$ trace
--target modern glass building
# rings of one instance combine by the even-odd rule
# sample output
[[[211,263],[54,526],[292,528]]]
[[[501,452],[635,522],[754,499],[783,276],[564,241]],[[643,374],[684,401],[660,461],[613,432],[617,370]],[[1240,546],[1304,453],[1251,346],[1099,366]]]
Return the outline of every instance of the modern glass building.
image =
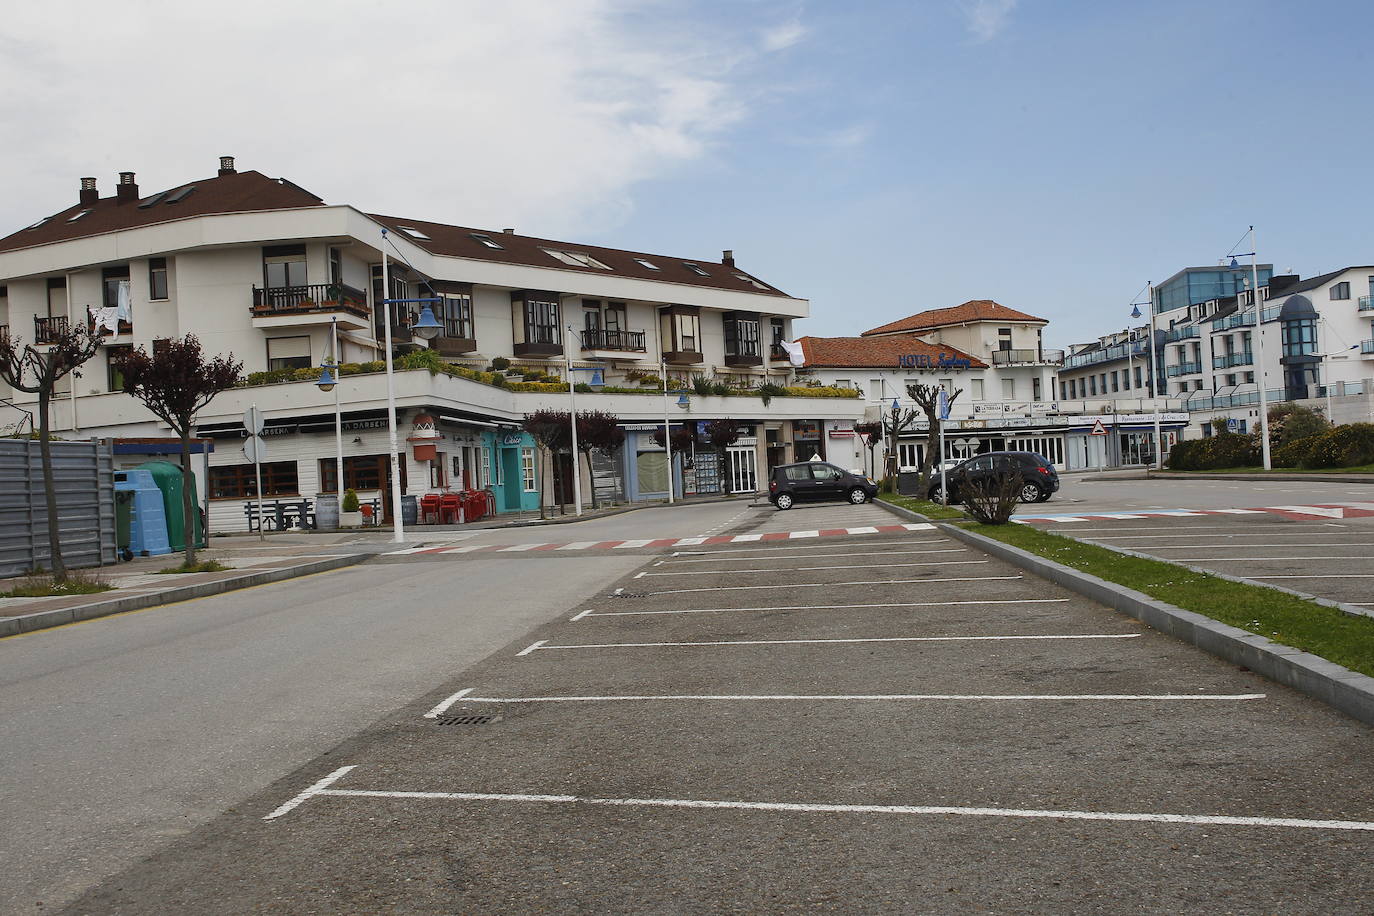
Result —
[[[1154,289],[1154,314],[1162,314],[1214,299],[1235,295],[1248,287],[1251,276],[1250,266],[1246,264],[1234,268],[1222,266],[1184,268]],[[1258,280],[1261,287],[1266,286],[1273,273],[1272,264],[1258,264]]]

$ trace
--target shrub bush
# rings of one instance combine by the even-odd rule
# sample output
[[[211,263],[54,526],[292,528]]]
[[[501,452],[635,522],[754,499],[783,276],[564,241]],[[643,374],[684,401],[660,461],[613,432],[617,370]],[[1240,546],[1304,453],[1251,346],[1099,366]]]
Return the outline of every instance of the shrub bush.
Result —
[[[1318,436],[1300,441],[1310,446],[1302,466],[1308,468],[1323,468],[1350,467],[1374,463],[1374,423],[1357,423],[1338,427]]]
[[[1274,467],[1289,468],[1306,467],[1313,447],[1320,437],[1307,437],[1288,441],[1271,449],[1271,460]]]
[[[1256,436],[1228,433],[1199,440],[1191,440],[1177,443],[1171,450],[1167,463],[1171,470],[1205,470],[1225,468],[1255,466],[1261,463],[1258,442]]]

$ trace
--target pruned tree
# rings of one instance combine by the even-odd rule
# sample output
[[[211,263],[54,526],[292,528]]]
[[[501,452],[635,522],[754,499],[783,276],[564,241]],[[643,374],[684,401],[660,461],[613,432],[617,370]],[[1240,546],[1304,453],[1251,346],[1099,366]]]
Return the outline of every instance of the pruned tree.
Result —
[[[730,476],[727,457],[727,449],[739,439],[738,424],[736,420],[725,418],[708,421],[705,427],[705,434],[708,442],[718,450],[719,456],[719,466],[722,477],[722,486],[725,493],[730,495]]]
[[[868,464],[869,472],[873,477],[878,477],[874,463],[874,448],[881,438],[883,430],[883,423],[878,421],[854,423],[853,429],[868,454]]]
[[[881,415],[882,431],[887,440],[887,453],[885,459],[885,465],[883,485],[895,492],[897,484],[898,468],[898,438],[901,433],[913,427],[919,415],[916,410],[908,408],[904,409],[894,399],[893,406]]]
[[[594,479],[591,474],[591,451],[599,451],[608,456],[614,456],[622,448],[626,438],[625,430],[620,426],[620,418],[611,412],[599,411],[578,411],[576,422],[577,426],[578,446],[587,462],[589,479],[592,483],[592,505],[596,509],[596,493]]]
[[[920,383],[908,383],[906,387],[908,394],[922,412],[928,424],[925,453],[920,469],[919,477],[921,492],[927,492],[930,484],[931,469],[937,467],[943,456],[940,451],[939,395],[942,389],[937,385],[927,385]],[[951,408],[963,390],[957,388],[947,394],[948,404]]]
[[[182,494],[186,567],[196,564],[194,497],[190,445],[195,415],[212,401],[219,392],[240,382],[243,364],[230,354],[207,358],[196,335],[188,334],[184,338],[159,341],[151,355],[142,346],[131,350],[119,361],[124,383],[123,391],[141,402],[152,413],[171,427],[181,442]]]
[[[29,345],[8,334],[0,335],[0,379],[15,390],[37,395],[38,433],[47,520],[50,560],[54,583],[66,582],[68,575],[61,551],[58,511],[51,459],[49,406],[57,383],[66,376],[80,377],[79,367],[93,357],[100,345],[100,339],[82,323],[73,327],[50,320],[47,343]]]
[[[671,428],[671,435],[668,441],[671,445],[671,450],[674,455],[685,454],[690,451],[695,443],[696,436],[694,431],[690,425],[679,425]],[[659,426],[651,434],[652,440],[661,447],[665,446],[664,428]]]
[[[568,412],[548,409],[543,409],[524,415],[521,428],[531,435],[540,451],[549,457],[550,466],[556,476],[556,455],[569,447],[571,439],[570,417]],[[540,496],[540,519],[546,519],[546,500],[545,475],[540,474],[539,490]]]
[[[966,508],[972,517],[983,524],[1000,525],[1008,522],[1018,507],[1025,482],[1022,473],[1017,470],[1008,470],[979,480],[969,480],[963,490],[962,497]]]

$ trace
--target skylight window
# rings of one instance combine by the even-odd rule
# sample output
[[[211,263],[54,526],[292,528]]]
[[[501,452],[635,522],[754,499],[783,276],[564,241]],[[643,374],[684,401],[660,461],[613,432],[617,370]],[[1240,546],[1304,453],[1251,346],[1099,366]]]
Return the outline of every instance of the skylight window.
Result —
[[[498,243],[488,235],[480,233],[470,233],[470,237],[486,247],[497,250],[504,250],[504,246]]]
[[[690,262],[683,262],[683,266],[692,272],[700,276],[706,277],[710,274],[698,264]]]
[[[44,224],[49,221],[52,217],[45,217],[26,228],[30,230],[36,229]]]
[[[634,261],[641,266],[651,270],[661,270],[658,266],[643,258],[633,258]]]
[[[91,209],[85,209],[68,218],[67,222],[74,222],[80,219],[90,213]]]
[[[191,185],[172,192],[166,199],[166,204],[174,204],[180,202],[196,190],[197,186]]]
[[[768,290],[769,288],[764,284],[750,276],[740,273],[736,273],[735,276],[739,279],[751,284],[756,288],[762,290]]]
[[[571,266],[580,266],[606,270],[612,270],[609,266],[585,253],[565,251],[544,248],[543,250],[551,256],[560,261]]]
[[[138,206],[139,209],[146,209],[158,204],[166,195],[168,193],[164,191],[154,195],[141,202]]]
[[[423,240],[430,240],[430,236],[416,228],[408,226],[398,226],[399,230],[416,239]]]

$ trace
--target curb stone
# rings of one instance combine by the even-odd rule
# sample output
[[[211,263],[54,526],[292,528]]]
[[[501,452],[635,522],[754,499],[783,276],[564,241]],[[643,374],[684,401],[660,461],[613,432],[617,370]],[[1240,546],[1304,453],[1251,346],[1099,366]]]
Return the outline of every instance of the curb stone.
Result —
[[[879,503],[900,517],[933,522],[940,531],[1048,580],[1226,660],[1307,695],[1365,723],[1374,726],[1374,679],[1317,656],[1161,601],[1134,590],[1073,569],[1031,553],[945,522],[930,520],[914,512],[884,503]]]
[[[214,595],[359,564],[371,558],[367,553],[330,558],[268,570],[260,570],[244,575],[153,592],[94,602],[73,607],[54,609],[0,619],[0,638],[60,626],[71,623]]]

